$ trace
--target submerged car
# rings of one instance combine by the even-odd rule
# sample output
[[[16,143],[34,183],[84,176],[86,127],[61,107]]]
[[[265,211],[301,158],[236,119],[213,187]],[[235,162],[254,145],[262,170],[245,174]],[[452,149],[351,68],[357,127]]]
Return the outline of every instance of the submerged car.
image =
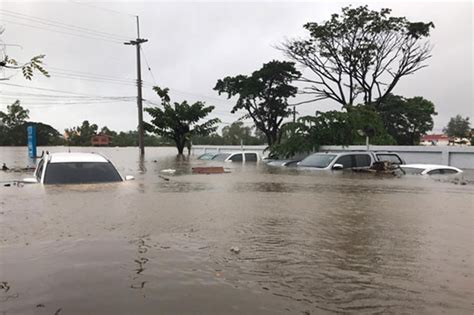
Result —
[[[40,160],[35,170],[33,178],[28,178],[24,180],[25,182],[47,184],[75,184],[98,183],[117,182],[134,179],[133,176],[122,177],[112,162],[100,154],[92,153],[48,153]]]
[[[403,165],[400,165],[401,170],[406,174],[429,175],[450,175],[463,173],[463,171],[455,167],[448,166],[444,165],[426,164],[407,164]]]
[[[216,152],[207,152],[205,153],[204,153],[197,157],[198,160],[211,160],[217,155],[219,154]]]
[[[260,155],[258,152],[250,151],[237,151],[239,152],[227,153],[220,153],[216,155],[211,159],[215,161],[232,162],[239,162],[243,163],[250,162],[259,162],[261,159]]]
[[[390,162],[393,164],[400,165],[405,164],[403,160],[397,153],[389,152],[356,151],[348,151],[344,152],[332,152],[316,153],[309,156],[296,164],[300,168],[308,168],[324,170],[338,170],[352,168],[369,168],[376,162],[380,162],[385,161]]]

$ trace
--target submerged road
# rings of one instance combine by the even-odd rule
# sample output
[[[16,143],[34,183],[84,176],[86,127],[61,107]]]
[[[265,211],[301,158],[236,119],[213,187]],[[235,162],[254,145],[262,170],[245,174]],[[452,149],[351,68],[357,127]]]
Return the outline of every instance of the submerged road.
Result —
[[[472,173],[467,172],[467,185],[456,185],[441,178],[425,178],[417,176],[390,177],[368,174],[307,172],[270,168],[264,165],[227,165],[231,173],[207,175],[191,173],[191,167],[209,164],[192,159],[187,161],[176,160],[173,148],[148,148],[146,160],[140,164],[136,149],[101,149],[118,167],[123,174],[136,176],[136,180],[117,184],[43,187],[39,185],[0,187],[0,314],[308,314],[361,313],[472,314],[474,310],[474,189]],[[24,148],[0,148],[0,161],[15,167],[26,167]],[[0,181],[22,178],[29,174],[0,171]],[[163,169],[177,169],[173,175],[159,173]],[[230,251],[237,246],[239,253]]]

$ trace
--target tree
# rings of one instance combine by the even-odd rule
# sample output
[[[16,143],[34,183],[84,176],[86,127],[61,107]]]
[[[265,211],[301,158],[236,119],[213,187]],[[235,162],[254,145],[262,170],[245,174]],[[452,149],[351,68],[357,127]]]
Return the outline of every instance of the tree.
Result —
[[[370,134],[370,144],[393,144],[394,140],[386,131],[379,115],[373,108],[367,106],[359,105],[354,107],[349,111],[340,111],[316,112],[316,116],[306,116],[299,118],[297,122],[286,123],[282,128],[283,134],[281,143],[271,148],[270,154],[275,157],[284,158],[291,157],[299,153],[305,153],[317,150],[322,145],[342,145],[365,144],[365,134]]]
[[[97,134],[98,126],[95,124],[90,124],[88,120],[83,121],[81,126],[75,127],[69,129],[65,129],[67,144],[74,146],[91,146],[91,137]]]
[[[159,135],[174,141],[179,155],[183,154],[184,147],[190,142],[193,136],[204,136],[216,131],[217,127],[216,125],[220,120],[216,118],[208,120],[201,124],[197,124],[212,112],[215,106],[207,106],[202,102],[196,102],[191,105],[184,101],[180,103],[175,102],[172,106],[168,93],[170,89],[166,88],[162,89],[156,86],[153,89],[161,99],[163,109],[156,107],[149,107],[144,109],[152,117],[151,124],[146,123],[145,127],[147,131],[153,132]]]
[[[44,75],[44,76],[49,77],[49,73],[43,67],[43,60],[46,55],[41,55],[35,56],[25,63],[21,63],[16,60],[11,58],[6,54],[4,46],[2,41],[0,39],[0,46],[3,48],[0,48],[0,71],[5,69],[10,70],[21,70],[23,75],[27,80],[31,80],[33,76],[34,71],[38,71]],[[0,77],[0,81],[5,80],[9,80],[13,75],[5,77],[1,78]],[[0,35],[2,35],[5,30],[2,28],[0,28]]]
[[[404,17],[391,17],[391,9],[382,9],[378,11],[369,10],[367,6],[342,8],[342,14],[333,14],[330,20],[320,23],[313,22],[303,25],[310,35],[309,39],[288,41],[280,47],[288,57],[308,68],[315,76],[311,78],[304,77],[301,80],[312,85],[303,89],[302,93],[313,95],[312,101],[327,99],[331,99],[339,103],[345,108],[349,108],[358,102],[359,97],[362,96],[364,104],[370,104],[374,102],[382,102],[387,95],[392,92],[395,87],[402,78],[413,73],[426,66],[425,61],[431,57],[430,53],[431,48],[426,39],[429,35],[430,29],[435,27],[432,22],[410,22]]]
[[[238,95],[238,100],[231,112],[234,113],[241,109],[247,112],[241,119],[248,118],[252,118],[256,127],[266,135],[268,145],[271,146],[279,143],[279,131],[284,119],[289,116],[292,112],[288,105],[288,98],[294,97],[298,89],[290,84],[292,81],[299,78],[301,73],[297,71],[293,62],[279,61],[274,60],[268,63],[264,64],[262,68],[253,72],[250,76],[240,75],[233,77],[227,77],[218,81],[214,89],[220,93],[226,93],[229,99],[234,96]]]
[[[396,95],[390,94],[375,107],[380,116],[388,133],[394,138],[397,144],[402,145],[415,145],[419,144],[421,136],[425,134],[433,129],[433,115],[437,115],[435,108],[433,103],[421,97],[406,98]]]
[[[27,127],[30,125],[36,125],[37,145],[55,145],[62,144],[62,139],[60,133],[55,129],[49,125],[38,122],[29,122],[25,121],[29,118],[29,111],[21,106],[19,99],[11,105],[7,107],[7,113],[0,111],[0,145],[23,146],[27,144]]]
[[[28,120],[29,116],[29,110],[22,107],[19,100],[17,100],[11,105],[7,106],[7,112],[5,113],[0,111],[0,118],[6,128],[11,129],[15,128],[17,126],[24,124],[27,118]]]
[[[448,123],[448,125],[442,130],[450,137],[457,137],[459,138],[468,137],[470,133],[470,124],[469,117],[464,118],[460,115],[459,114],[454,117],[452,117]]]

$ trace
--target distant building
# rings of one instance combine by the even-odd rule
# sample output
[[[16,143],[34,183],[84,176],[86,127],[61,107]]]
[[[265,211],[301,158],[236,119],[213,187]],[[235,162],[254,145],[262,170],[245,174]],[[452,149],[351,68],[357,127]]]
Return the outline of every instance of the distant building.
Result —
[[[91,142],[92,146],[108,146],[110,145],[112,140],[112,136],[104,134],[97,134],[91,138]]]
[[[433,134],[429,135],[426,135],[422,136],[420,144],[423,145],[448,145],[450,142],[450,140],[448,136],[444,134]]]

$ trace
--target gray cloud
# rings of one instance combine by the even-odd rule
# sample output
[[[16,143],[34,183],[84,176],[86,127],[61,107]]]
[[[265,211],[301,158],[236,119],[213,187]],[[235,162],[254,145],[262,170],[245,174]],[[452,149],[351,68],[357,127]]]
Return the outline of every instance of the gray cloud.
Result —
[[[121,40],[136,38],[135,21],[131,15],[138,14],[141,20],[142,36],[149,40],[143,48],[158,85],[170,87],[175,100],[203,101],[216,106],[216,115],[226,122],[232,122],[241,116],[229,114],[232,103],[212,90],[216,80],[225,76],[251,72],[271,59],[284,59],[283,54],[274,47],[286,38],[306,36],[302,26],[307,21],[323,21],[346,4],[327,1],[309,3],[277,2],[236,3],[232,2],[96,2],[84,5],[73,2],[38,2],[2,2],[0,9],[114,34],[106,38],[102,32],[92,36],[101,36],[101,41],[72,35],[70,30],[37,23],[29,19],[0,15],[0,24],[7,28],[2,38],[6,43],[19,44],[24,48],[8,47],[8,54],[22,61],[35,54],[46,54],[46,64],[52,75],[49,79],[38,75],[30,82],[17,75],[7,83],[87,94],[113,96],[136,96],[136,89],[133,85],[136,73],[134,47],[122,45]],[[370,8],[391,7],[394,15],[407,16],[410,20],[433,21],[436,27],[432,33],[433,55],[428,67],[405,79],[396,88],[395,93],[409,97],[422,96],[434,102],[439,115],[435,119],[435,129],[439,131],[451,117],[459,113],[465,116],[473,116],[473,2],[393,2],[369,2]],[[92,104],[57,105],[18,95],[22,102],[31,112],[31,119],[44,121],[60,129],[80,124],[84,119],[118,130],[135,129],[137,115],[135,101]],[[55,69],[63,69],[102,75],[128,80],[126,85],[108,80],[98,82],[62,77]],[[1,99],[0,110],[4,110],[15,93],[54,93],[46,91],[0,85]],[[312,114],[316,110],[336,109],[340,106],[327,100],[298,107],[300,114]],[[143,59],[144,96],[147,100],[158,101],[150,86],[155,84]],[[103,40],[119,41],[114,43]]]

